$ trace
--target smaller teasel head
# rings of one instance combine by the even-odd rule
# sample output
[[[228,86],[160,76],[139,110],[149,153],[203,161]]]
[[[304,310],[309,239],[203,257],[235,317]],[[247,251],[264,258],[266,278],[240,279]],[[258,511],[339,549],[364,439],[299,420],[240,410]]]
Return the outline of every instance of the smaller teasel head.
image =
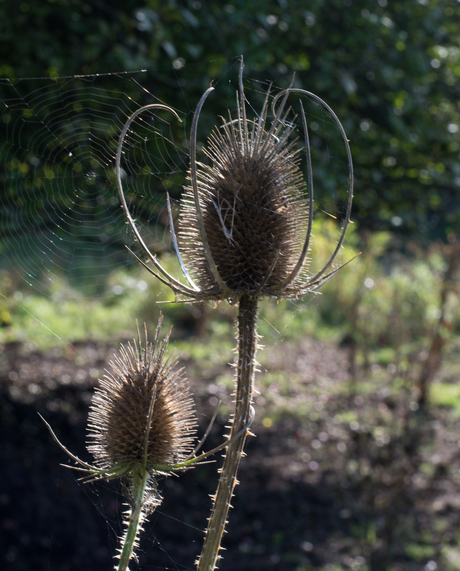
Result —
[[[151,476],[167,473],[189,457],[193,451],[196,428],[196,421],[193,402],[183,370],[176,367],[176,362],[163,360],[169,336],[159,343],[161,322],[160,318],[153,343],[149,343],[146,336],[145,346],[141,346],[140,335],[137,343],[122,346],[119,354],[111,363],[112,370],[104,376],[94,394],[88,421],[88,451],[93,454],[96,466],[103,472],[132,480],[146,472]]]
[[[94,457],[94,466],[81,460],[62,445],[47,422],[43,419],[55,441],[77,465],[69,467],[84,474],[81,480],[89,482],[122,478],[129,508],[124,514],[125,531],[116,556],[119,560],[118,571],[127,571],[147,515],[153,511],[161,504],[162,498],[157,488],[157,476],[189,468],[222,448],[225,443],[216,449],[196,457],[194,447],[197,423],[193,403],[183,369],[177,369],[176,362],[164,359],[169,335],[160,343],[159,338],[162,321],[160,316],[153,343],[149,343],[146,330],[144,346],[138,330],[138,341],[123,347],[111,363],[112,370],[104,376],[94,394],[88,421],[88,450]]]
[[[128,210],[121,183],[120,164],[124,138],[133,119],[148,108],[166,109],[178,116],[172,109],[160,104],[151,104],[137,110],[128,120],[120,136],[116,164],[118,189],[126,215],[137,240],[156,269],[152,270],[137,258],[152,273],[175,292],[177,298],[193,301],[226,299],[234,304],[243,296],[255,299],[266,296],[281,298],[298,298],[316,290],[341,268],[334,268],[334,261],[342,245],[350,216],[353,192],[353,169],[350,149],[344,129],[332,109],[316,95],[292,86],[273,97],[268,89],[260,116],[248,119],[243,81],[243,63],[241,59],[237,100],[237,116],[224,119],[220,127],[214,129],[203,149],[208,163],[197,162],[197,125],[203,105],[214,88],[209,87],[199,102],[193,118],[191,130],[189,183],[181,200],[178,239],[175,234],[169,202],[170,224],[177,256],[188,285],[183,284],[168,274],[144,243]],[[329,259],[316,275],[309,275],[306,261],[310,246],[313,216],[313,177],[307,121],[302,102],[304,96],[320,105],[338,126],[346,149],[349,173],[348,197],[340,237]],[[287,102],[292,95],[300,97],[300,119],[293,113]],[[300,163],[304,155],[307,174],[305,181]]]

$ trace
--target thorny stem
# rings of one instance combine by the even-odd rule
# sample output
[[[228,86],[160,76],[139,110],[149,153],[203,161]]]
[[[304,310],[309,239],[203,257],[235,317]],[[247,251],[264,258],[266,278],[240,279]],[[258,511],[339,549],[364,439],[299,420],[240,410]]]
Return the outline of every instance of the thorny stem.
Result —
[[[148,473],[145,469],[142,474],[136,477],[133,483],[132,496],[130,510],[127,519],[127,528],[124,536],[122,540],[122,547],[120,551],[119,565],[116,571],[127,571],[129,563],[132,557],[133,551],[139,531],[141,530],[145,489],[147,485],[148,477]]]
[[[238,325],[238,355],[235,403],[235,408],[230,437],[234,436],[246,426],[250,417],[254,374],[256,365],[257,333],[257,300],[243,294],[239,302]],[[197,565],[198,571],[213,571],[216,567],[221,541],[234,488],[237,483],[236,477],[246,438],[247,430],[244,430],[239,438],[235,439],[228,445],[223,466],[220,473],[220,477],[216,494],[213,498],[213,506],[206,533],[201,555]]]

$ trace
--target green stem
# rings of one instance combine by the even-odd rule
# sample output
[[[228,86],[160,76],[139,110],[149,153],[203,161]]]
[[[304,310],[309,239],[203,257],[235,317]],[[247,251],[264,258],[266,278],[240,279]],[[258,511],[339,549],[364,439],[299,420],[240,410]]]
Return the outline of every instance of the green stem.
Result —
[[[131,559],[138,534],[141,528],[143,512],[144,495],[148,479],[148,474],[146,470],[142,475],[134,478],[132,492],[132,502],[130,508],[129,517],[127,521],[127,528],[124,536],[122,540],[119,563],[117,571],[127,571],[129,563]]]
[[[252,398],[254,373],[256,364],[255,360],[257,345],[257,301],[244,294],[239,303],[238,326],[238,357],[236,385],[235,409],[231,431],[231,437],[235,436],[248,423]],[[245,442],[247,431],[243,431],[241,435],[228,445],[223,466],[220,473],[220,477],[216,494],[213,498],[214,502],[206,533],[201,555],[198,562],[198,571],[211,571],[215,569],[222,538],[225,528],[227,516],[234,488],[237,482],[236,477]]]

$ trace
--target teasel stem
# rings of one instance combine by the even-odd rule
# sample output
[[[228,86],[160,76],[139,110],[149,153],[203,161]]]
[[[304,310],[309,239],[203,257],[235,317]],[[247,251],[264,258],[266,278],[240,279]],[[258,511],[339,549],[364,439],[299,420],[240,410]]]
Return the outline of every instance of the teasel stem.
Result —
[[[153,396],[150,401],[143,446],[144,450],[142,461],[132,475],[130,505],[129,511],[125,514],[127,517],[126,521],[127,527],[124,537],[122,538],[119,562],[117,571],[127,571],[129,563],[133,555],[133,552],[139,532],[142,531],[142,525],[145,514],[145,501],[148,483],[150,479],[156,489],[155,480],[150,475],[147,469],[150,431],[155,401]],[[157,340],[162,320],[161,316],[157,326],[156,340]],[[139,333],[139,353],[141,346]]]
[[[132,495],[130,509],[126,515],[128,516],[126,521],[127,527],[125,534],[122,540],[122,547],[120,553],[117,571],[127,571],[129,563],[133,555],[133,551],[141,528],[144,512],[144,502],[147,484],[150,476],[146,470],[134,478],[132,485]]]
[[[244,294],[239,301],[238,326],[238,353],[235,404],[235,409],[231,429],[230,438],[237,434],[247,425],[252,412],[251,407],[255,369],[257,365],[256,361],[257,339],[257,319],[258,307],[257,298]],[[198,571],[211,571],[215,569],[221,544],[234,487],[238,483],[236,478],[239,465],[243,452],[247,431],[246,429],[242,434],[228,445],[215,496],[213,498],[213,506],[206,533],[201,555],[197,564]]]

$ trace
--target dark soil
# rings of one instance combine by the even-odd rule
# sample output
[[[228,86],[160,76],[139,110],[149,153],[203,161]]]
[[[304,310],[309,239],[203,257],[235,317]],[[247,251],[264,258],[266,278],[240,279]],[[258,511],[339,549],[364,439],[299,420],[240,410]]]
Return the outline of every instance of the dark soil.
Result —
[[[384,387],[367,395],[349,396],[345,389],[349,381],[345,351],[308,340],[301,344],[283,347],[282,355],[271,361],[271,370],[293,371],[312,405],[309,415],[300,418],[295,407],[284,406],[283,413],[272,426],[261,422],[265,414],[263,394],[257,408],[258,422],[252,427],[257,437],[248,439],[247,457],[243,460],[224,545],[221,571],[234,571],[381,570],[460,569],[459,531],[460,483],[459,425],[444,410],[412,411],[410,395],[402,389],[396,396]],[[81,484],[77,473],[60,465],[69,463],[64,452],[54,443],[38,412],[50,423],[62,443],[82,459],[90,460],[85,448],[86,419],[93,389],[115,347],[89,343],[41,354],[26,345],[4,345],[0,358],[1,488],[1,522],[0,567],[12,571],[103,571],[112,569],[123,508],[122,486],[118,483]],[[201,546],[204,528],[211,506],[209,495],[215,491],[217,463],[205,465],[159,483],[165,502],[150,517],[138,551],[141,570],[192,570]],[[194,377],[194,363],[187,363],[204,432],[211,413],[216,391]],[[225,432],[226,418],[218,417],[205,448],[219,444]],[[353,409],[359,420],[345,423],[339,413]]]

